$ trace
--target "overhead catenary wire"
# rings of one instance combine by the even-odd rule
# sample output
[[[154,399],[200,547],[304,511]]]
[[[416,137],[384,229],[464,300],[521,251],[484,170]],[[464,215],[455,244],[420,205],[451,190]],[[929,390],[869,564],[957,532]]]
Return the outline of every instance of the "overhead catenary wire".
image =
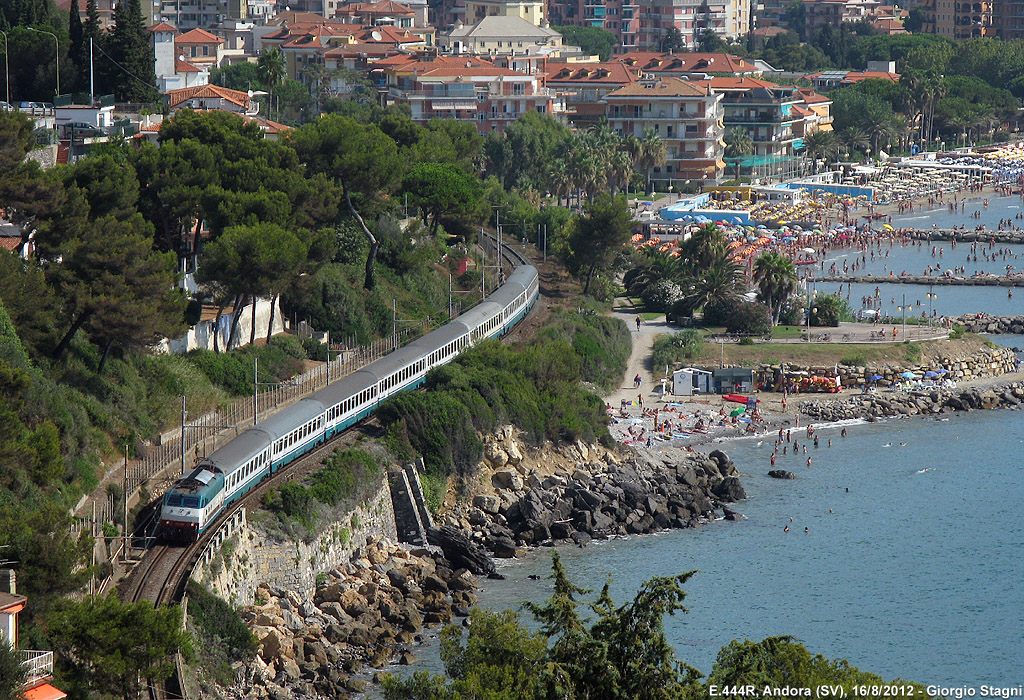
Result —
[[[119,63],[112,57],[99,45],[95,45],[95,48],[123,72],[141,84],[153,89],[159,90],[158,86],[154,84],[151,84],[135,75]]]

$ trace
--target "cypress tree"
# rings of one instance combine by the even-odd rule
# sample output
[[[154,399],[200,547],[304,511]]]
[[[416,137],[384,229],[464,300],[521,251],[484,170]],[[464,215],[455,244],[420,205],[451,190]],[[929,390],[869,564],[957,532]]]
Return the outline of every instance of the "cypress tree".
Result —
[[[111,72],[114,77],[111,83],[115,93],[122,100],[136,102],[149,102],[155,100],[157,96],[155,87],[156,82],[154,53],[144,22],[139,0],[124,0],[117,5],[114,15],[114,28],[109,37],[109,47],[107,51],[120,65],[123,70],[113,66]]]
[[[88,88],[88,52],[87,43],[84,39],[84,31],[80,15],[78,0],[71,0],[69,11],[69,33],[70,45],[68,55],[74,66],[74,79],[72,83],[72,91],[78,92]]]

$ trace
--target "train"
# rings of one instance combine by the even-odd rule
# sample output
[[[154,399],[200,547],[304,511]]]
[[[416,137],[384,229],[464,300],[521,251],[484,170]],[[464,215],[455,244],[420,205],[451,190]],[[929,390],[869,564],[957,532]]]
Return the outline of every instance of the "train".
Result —
[[[429,370],[449,362],[465,350],[484,339],[504,335],[529,313],[539,296],[538,270],[519,256],[520,263],[495,291],[481,302],[442,327],[330,384],[250,428],[210,454],[166,491],[160,508],[159,533],[166,541],[194,541],[211,527],[230,504],[242,497],[262,480],[372,413],[383,401],[399,392],[412,390],[422,385]]]

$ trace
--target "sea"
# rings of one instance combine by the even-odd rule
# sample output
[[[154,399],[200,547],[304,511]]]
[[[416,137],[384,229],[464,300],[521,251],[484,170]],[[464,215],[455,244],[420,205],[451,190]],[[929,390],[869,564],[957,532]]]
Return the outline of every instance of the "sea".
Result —
[[[610,576],[615,601],[627,602],[647,578],[696,571],[686,585],[688,613],[665,618],[665,630],[679,658],[708,674],[720,648],[734,639],[759,640],[771,635],[791,635],[815,653],[843,660],[888,680],[900,678],[952,688],[1009,687],[1024,681],[1024,411],[998,410],[929,418],[920,417],[819,426],[819,448],[810,448],[811,468],[803,456],[780,456],[778,465],[796,473],[795,481],[769,479],[771,439],[745,438],[713,445],[727,452],[740,469],[748,498],[735,506],[747,519],[709,522],[702,527],[558,548],[571,579],[596,592]],[[505,581],[482,581],[480,604],[493,609],[520,609],[525,601],[542,601],[551,594],[551,549],[539,548],[499,565]],[[937,287],[933,306],[941,316],[983,311],[992,314],[1024,313],[1024,292],[1007,300],[1005,287]],[[943,210],[893,219],[893,226],[994,225],[1019,211],[1020,198],[992,198],[981,219],[953,217]],[[917,273],[935,261],[929,248],[896,248],[866,268],[876,274],[893,269]],[[443,670],[436,643],[415,650],[421,660],[412,669]],[[927,299],[921,286],[882,285],[888,299]],[[942,264],[962,264],[968,247],[945,244]],[[991,336],[993,342],[1024,349],[1024,336]],[[853,256],[852,251],[837,251],[829,257]],[[977,268],[997,266],[979,262]]]

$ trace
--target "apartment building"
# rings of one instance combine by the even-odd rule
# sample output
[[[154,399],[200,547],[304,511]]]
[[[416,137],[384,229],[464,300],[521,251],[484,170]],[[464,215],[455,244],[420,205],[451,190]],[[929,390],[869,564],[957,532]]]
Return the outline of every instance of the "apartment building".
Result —
[[[552,114],[561,119],[564,115],[564,103],[559,100],[555,92],[543,87],[543,76],[525,74],[475,57],[438,57],[428,62],[405,56],[382,60],[377,65],[383,72],[388,91],[387,96],[389,102],[409,105],[413,122],[424,124],[435,118],[447,118],[473,122],[481,133],[504,133],[506,126],[528,111]]]
[[[749,32],[751,12],[750,0],[652,0],[646,3],[635,0],[548,0],[548,11],[552,24],[562,24],[600,27],[614,34],[618,42],[616,53],[660,50],[664,39],[671,29],[678,29],[682,37],[685,49],[692,50],[698,46],[697,41],[703,32],[711,30],[721,37],[736,38]]]
[[[746,131],[754,145],[753,152],[740,161],[740,176],[774,177],[797,159],[796,153],[803,148],[803,137],[806,131],[805,121],[813,110],[804,107],[806,97],[796,87],[779,85],[748,77],[715,77],[698,82],[722,98],[724,131],[736,128]]]
[[[641,139],[648,129],[655,130],[666,146],[666,163],[654,169],[653,178],[660,188],[666,188],[674,183],[697,182],[708,184],[717,183],[725,168],[723,137],[723,96],[712,91],[708,85],[672,77],[636,81],[604,95],[605,113],[609,126],[621,136],[633,135]]]
[[[1005,39],[1024,38],[1024,3],[1020,0],[971,1],[949,0],[930,0],[926,5],[926,21],[922,31],[960,40],[981,37],[999,37]]]
[[[603,98],[611,92],[638,82],[642,77],[641,72],[620,62],[614,61],[605,63],[567,64],[552,64],[549,68],[546,80],[547,87],[552,90],[565,102],[567,118],[572,125],[580,129],[587,128],[597,123],[605,116],[606,108]]]
[[[541,0],[465,0],[464,24],[473,24],[489,16],[508,17],[517,17],[527,21],[536,26],[540,26],[547,18],[545,1]]]

